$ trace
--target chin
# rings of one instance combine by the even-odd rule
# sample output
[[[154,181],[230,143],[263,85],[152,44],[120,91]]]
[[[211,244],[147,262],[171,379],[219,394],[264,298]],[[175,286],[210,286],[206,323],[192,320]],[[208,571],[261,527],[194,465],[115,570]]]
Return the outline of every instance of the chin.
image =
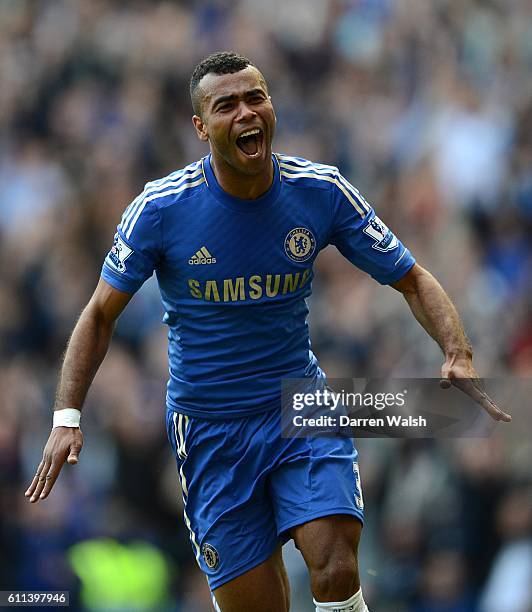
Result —
[[[254,158],[249,157],[244,154],[238,154],[237,164],[235,165],[239,171],[249,175],[256,175],[266,170],[267,171],[271,162],[271,152],[261,152],[261,154]]]

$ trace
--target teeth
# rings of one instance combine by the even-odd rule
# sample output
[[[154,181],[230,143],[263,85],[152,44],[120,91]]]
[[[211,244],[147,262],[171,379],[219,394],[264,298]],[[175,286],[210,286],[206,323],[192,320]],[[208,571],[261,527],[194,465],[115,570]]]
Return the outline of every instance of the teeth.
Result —
[[[240,135],[239,138],[255,135],[259,134],[260,132],[261,131],[257,128],[245,132]]]

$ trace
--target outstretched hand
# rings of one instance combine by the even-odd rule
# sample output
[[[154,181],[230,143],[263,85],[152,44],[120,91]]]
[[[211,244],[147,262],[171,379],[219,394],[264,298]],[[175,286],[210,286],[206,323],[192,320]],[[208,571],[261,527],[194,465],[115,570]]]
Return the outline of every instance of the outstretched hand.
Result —
[[[43,457],[38,467],[35,475],[30,485],[26,491],[25,496],[30,498],[30,502],[34,503],[41,499],[45,499],[49,494],[57,479],[65,461],[72,465],[77,464],[83,443],[83,435],[80,429],[76,427],[64,427],[60,426],[52,429],[50,435],[43,452]]]
[[[512,417],[500,409],[497,405],[488,395],[483,389],[481,382],[470,358],[453,356],[446,359],[442,367],[442,377],[440,381],[440,387],[444,389],[450,388],[453,385],[468,395],[476,402],[496,421],[510,422]]]

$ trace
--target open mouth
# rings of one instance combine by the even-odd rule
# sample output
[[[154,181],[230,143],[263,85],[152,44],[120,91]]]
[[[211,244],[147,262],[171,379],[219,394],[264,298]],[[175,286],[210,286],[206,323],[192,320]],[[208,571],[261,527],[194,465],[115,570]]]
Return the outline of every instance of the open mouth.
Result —
[[[254,158],[259,157],[262,151],[264,136],[262,130],[259,128],[253,128],[242,133],[237,139],[236,143],[239,148],[247,157]]]

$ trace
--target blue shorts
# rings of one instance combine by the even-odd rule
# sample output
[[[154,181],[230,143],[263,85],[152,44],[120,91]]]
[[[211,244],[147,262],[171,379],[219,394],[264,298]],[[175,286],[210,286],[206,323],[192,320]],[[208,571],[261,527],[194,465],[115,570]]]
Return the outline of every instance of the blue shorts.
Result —
[[[211,591],[265,561],[278,546],[289,539],[288,529],[316,518],[334,514],[351,514],[363,522],[363,505],[356,451],[351,440],[344,438],[281,438],[280,410],[274,410],[256,415],[222,421],[187,416],[167,410],[167,430],[170,442],[176,455],[184,502],[184,518],[197,562],[207,576]]]

